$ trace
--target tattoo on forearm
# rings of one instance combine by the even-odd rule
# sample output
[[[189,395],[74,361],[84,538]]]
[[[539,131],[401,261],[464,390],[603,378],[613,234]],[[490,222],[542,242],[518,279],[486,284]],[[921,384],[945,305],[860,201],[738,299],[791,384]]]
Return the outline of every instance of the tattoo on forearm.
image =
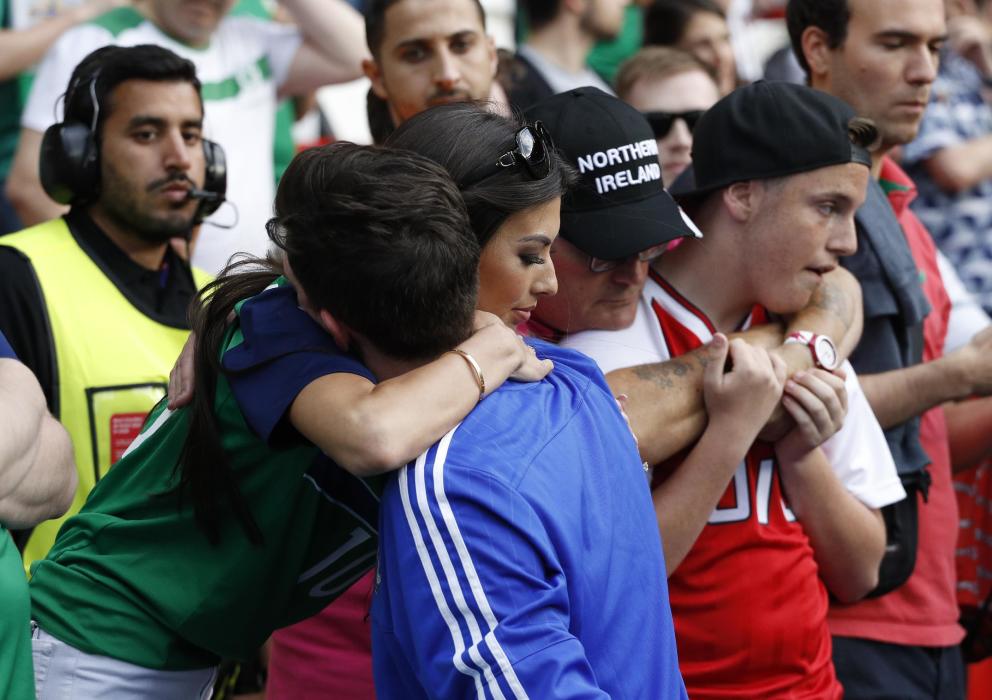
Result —
[[[663,388],[673,388],[675,384],[672,377],[682,377],[689,373],[690,367],[680,360],[671,360],[667,362],[649,365],[634,366],[633,371],[636,377],[641,380],[650,382]]]
[[[828,282],[823,282],[811,300],[811,307],[821,309],[830,312],[846,323],[850,322],[851,313],[849,299],[841,290],[834,285]]]
[[[711,360],[707,352],[703,351],[692,352],[691,356],[695,358],[700,367],[705,371]]]

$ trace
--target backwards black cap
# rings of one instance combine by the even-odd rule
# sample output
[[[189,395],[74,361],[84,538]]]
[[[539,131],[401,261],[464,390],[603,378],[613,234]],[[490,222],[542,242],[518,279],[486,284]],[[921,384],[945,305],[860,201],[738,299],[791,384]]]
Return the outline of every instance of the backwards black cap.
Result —
[[[563,199],[561,214],[561,236],[589,255],[606,260],[625,258],[677,238],[700,235],[662,186],[657,144],[651,126],[636,109],[596,88],[585,87],[558,94],[531,107],[526,113],[528,121],[542,120],[560,153],[580,174],[579,182]]]
[[[857,163],[871,167],[870,147],[877,139],[878,131],[868,120],[858,119],[849,105],[834,96],[802,85],[772,81],[761,81],[737,89],[720,100],[701,117],[694,128],[691,173],[687,171],[673,184],[672,193],[679,202],[686,202],[738,182],[787,176],[838,164]]]

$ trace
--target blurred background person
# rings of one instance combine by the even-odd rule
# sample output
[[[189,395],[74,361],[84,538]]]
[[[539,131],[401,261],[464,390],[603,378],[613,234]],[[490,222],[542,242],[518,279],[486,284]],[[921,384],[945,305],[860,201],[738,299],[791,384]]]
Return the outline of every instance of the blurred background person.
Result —
[[[986,0],[946,0],[948,40],[942,48],[938,73],[916,139],[903,148],[902,159],[920,194],[910,205],[927,227],[953,271],[942,270],[942,277],[954,304],[947,339],[948,352],[967,343],[974,332],[989,324],[988,312],[992,311],[992,111],[989,86],[992,75],[992,4]],[[987,458],[992,450],[987,427],[992,424],[992,401],[985,399],[944,406],[948,421],[960,525],[957,547],[958,602],[966,637],[962,645],[965,661],[969,662],[968,697],[984,699],[992,695],[992,665],[974,663],[992,654],[992,620],[989,607],[992,590],[992,543],[986,535],[992,522],[992,465]],[[972,310],[969,324],[955,324],[955,316],[960,316],[958,299],[973,297],[985,311]]]
[[[0,0],[0,235],[22,228],[20,220],[4,192],[7,178],[16,148],[26,87],[30,81],[30,70],[58,38],[68,29],[92,19],[116,7],[127,4],[130,0],[87,0],[83,2],[68,1],[57,4],[39,0]]]
[[[902,161],[920,193],[911,206],[929,230],[939,248],[949,259],[969,291],[976,295],[986,312],[992,312],[992,107],[987,100],[992,79],[992,3],[987,0],[947,0],[948,22],[948,43],[942,48],[940,65],[916,139],[903,148]]]
[[[489,99],[492,95],[498,59],[493,38],[487,34],[485,13],[479,0],[371,0],[365,15],[365,37],[371,57],[361,63],[362,70],[371,83],[372,92],[368,99],[368,113],[376,140],[384,139],[392,129],[385,123],[384,111],[388,111],[392,128],[431,106],[458,101]]]
[[[738,85],[738,79],[730,32],[724,10],[713,0],[656,0],[647,10],[644,22],[644,46],[656,45],[673,47],[689,52],[708,65],[716,72],[721,95],[726,95]]]
[[[649,5],[651,0],[635,0],[628,4],[624,11],[623,24],[619,34],[614,39],[606,39],[598,41],[588,55],[587,64],[609,84],[614,84],[616,75],[621,64],[641,48],[643,41],[643,20],[645,8]]]
[[[831,605],[834,660],[847,698],[962,698],[965,694],[957,571],[961,543],[956,492],[969,487],[967,473],[952,475],[952,458],[961,419],[985,404],[968,399],[990,393],[990,331],[986,328],[955,349],[948,330],[955,325],[955,308],[938,255],[929,232],[909,205],[917,193],[913,180],[891,159],[895,149],[915,140],[938,72],[940,51],[947,38],[944,3],[937,0],[789,0],[786,16],[794,49],[813,86],[836,95],[876,122],[882,137],[873,153],[873,176],[867,204],[858,211],[859,248],[849,265],[865,286],[865,334],[851,362],[864,367],[862,378],[866,394],[890,441],[890,447],[910,497],[904,503],[918,512],[896,510],[886,516],[890,539],[880,578],[891,580],[869,599],[850,606]]]
[[[669,187],[691,162],[693,128],[699,117],[720,98],[714,70],[691,55],[680,50],[657,46],[644,48],[622,65],[617,77],[616,85],[618,96],[641,112],[651,125],[657,141],[662,169],[663,186]]]
[[[612,89],[587,64],[589,54],[597,41],[615,39],[623,29],[625,7],[630,0],[521,0],[518,7],[527,20],[530,31],[524,43],[518,47],[508,86],[510,103],[519,109],[525,109],[555,94],[579,87],[594,86],[612,94]]]

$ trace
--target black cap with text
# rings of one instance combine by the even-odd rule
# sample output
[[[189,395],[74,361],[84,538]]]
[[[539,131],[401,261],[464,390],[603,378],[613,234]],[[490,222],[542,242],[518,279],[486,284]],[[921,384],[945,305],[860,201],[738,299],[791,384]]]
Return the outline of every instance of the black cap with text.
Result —
[[[773,81],[761,81],[737,89],[719,101],[702,115],[693,131],[692,166],[672,186],[673,197],[686,204],[737,182],[781,177],[841,164],[856,163],[871,167],[870,147],[878,138],[878,131],[869,120],[858,119],[850,106],[834,96],[802,85]]]
[[[542,121],[560,153],[579,173],[579,181],[563,199],[561,214],[561,236],[589,255],[606,260],[622,259],[680,237],[701,235],[662,186],[657,144],[651,126],[637,110],[597,88],[585,87],[558,94],[531,107],[525,114],[529,122]]]

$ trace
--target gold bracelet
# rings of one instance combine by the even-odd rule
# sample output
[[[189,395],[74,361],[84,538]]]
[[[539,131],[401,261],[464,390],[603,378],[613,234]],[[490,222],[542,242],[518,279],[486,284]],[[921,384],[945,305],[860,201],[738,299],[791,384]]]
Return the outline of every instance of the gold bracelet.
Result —
[[[456,348],[447,352],[459,354],[465,360],[475,375],[479,388],[479,400],[481,401],[485,394],[486,390],[485,380],[480,366],[470,353],[460,349]]]

